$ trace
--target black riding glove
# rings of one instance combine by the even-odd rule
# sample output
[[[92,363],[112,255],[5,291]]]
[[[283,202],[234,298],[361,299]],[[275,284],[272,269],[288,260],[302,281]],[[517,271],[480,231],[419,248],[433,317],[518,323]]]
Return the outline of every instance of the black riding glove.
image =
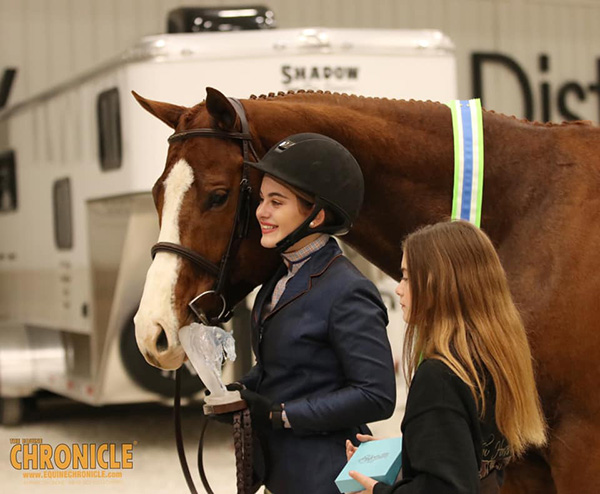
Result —
[[[281,412],[282,408],[280,404],[274,404],[266,397],[250,390],[245,389],[240,392],[242,397],[246,402],[250,411],[252,423],[252,427],[256,430],[264,430],[282,427],[281,418]]]
[[[246,388],[245,387],[244,385],[238,382],[233,382],[231,383],[230,383],[225,386],[228,392],[229,391],[240,391]],[[205,391],[205,396],[210,396],[211,392],[207,388]]]

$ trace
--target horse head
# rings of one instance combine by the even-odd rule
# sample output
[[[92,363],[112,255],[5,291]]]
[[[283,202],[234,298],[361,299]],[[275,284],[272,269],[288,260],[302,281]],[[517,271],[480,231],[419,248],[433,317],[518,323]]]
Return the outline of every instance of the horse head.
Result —
[[[153,248],[154,258],[148,271],[140,305],[134,319],[138,347],[149,364],[164,369],[176,369],[183,363],[185,356],[178,337],[178,330],[195,319],[187,303],[199,295],[214,290],[219,279],[218,296],[208,296],[197,302],[202,313],[213,317],[238,302],[256,286],[264,282],[277,266],[279,256],[260,247],[260,228],[254,219],[260,178],[257,171],[244,166],[244,156],[239,137],[244,132],[245,118],[229,99],[214,89],[208,88],[206,101],[190,108],[146,99],[133,92],[134,96],[143,108],[175,130],[170,140],[165,169],[154,185],[152,192],[160,223],[159,243]],[[243,238],[234,231],[240,228],[238,202],[247,201],[240,214],[249,216]],[[243,179],[253,188],[244,190],[241,183]],[[231,259],[225,263],[226,252]]]

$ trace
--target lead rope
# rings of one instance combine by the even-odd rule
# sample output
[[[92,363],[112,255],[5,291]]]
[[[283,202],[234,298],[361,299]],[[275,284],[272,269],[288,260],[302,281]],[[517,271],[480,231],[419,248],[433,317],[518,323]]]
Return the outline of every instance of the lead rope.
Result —
[[[251,420],[249,408],[233,413],[233,433],[236,463],[237,494],[254,494],[260,486],[260,481],[256,485],[252,484],[253,465],[252,460],[252,435]],[[180,368],[176,372],[175,387],[174,410],[175,435],[178,455],[185,479],[191,494],[198,494],[191,475],[185,454],[182,432],[181,419],[181,379]],[[215,494],[210,486],[205,471],[203,461],[204,438],[209,420],[204,417],[201,429],[197,459],[199,475],[207,494]]]

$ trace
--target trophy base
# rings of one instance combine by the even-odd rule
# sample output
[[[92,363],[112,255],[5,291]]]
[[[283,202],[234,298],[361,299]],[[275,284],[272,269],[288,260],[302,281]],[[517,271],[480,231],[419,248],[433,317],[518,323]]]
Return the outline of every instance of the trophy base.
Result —
[[[216,397],[212,395],[206,397],[203,409],[205,415],[209,415],[220,414],[238,411],[247,408],[247,404],[241,397],[239,391],[228,391],[224,394]]]

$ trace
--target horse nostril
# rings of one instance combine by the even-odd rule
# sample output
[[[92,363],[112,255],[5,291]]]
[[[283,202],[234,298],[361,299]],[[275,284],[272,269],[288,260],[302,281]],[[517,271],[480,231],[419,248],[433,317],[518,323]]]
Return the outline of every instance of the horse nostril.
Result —
[[[157,338],[156,343],[156,348],[158,352],[162,352],[168,349],[169,345],[164,329],[161,326],[160,332]]]

